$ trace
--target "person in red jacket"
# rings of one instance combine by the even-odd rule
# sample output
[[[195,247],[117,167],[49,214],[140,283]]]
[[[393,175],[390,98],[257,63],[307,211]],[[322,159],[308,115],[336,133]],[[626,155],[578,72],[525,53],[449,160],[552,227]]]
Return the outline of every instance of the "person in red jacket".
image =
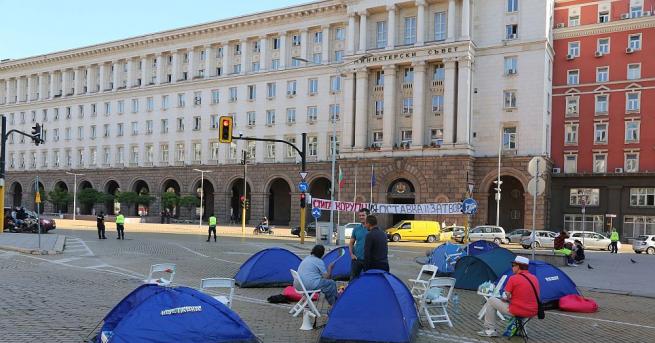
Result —
[[[512,270],[514,275],[510,276],[505,286],[505,292],[502,298],[490,297],[487,301],[484,326],[484,330],[477,333],[481,336],[488,337],[492,337],[499,336],[495,328],[496,310],[504,315],[524,318],[528,318],[537,316],[538,310],[539,284],[537,278],[528,271],[529,259],[518,255],[512,263]]]

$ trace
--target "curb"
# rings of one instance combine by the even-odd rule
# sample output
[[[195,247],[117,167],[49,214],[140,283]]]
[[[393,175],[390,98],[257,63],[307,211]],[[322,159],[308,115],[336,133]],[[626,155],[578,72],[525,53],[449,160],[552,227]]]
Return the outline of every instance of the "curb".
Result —
[[[4,250],[13,251],[25,254],[36,255],[54,255],[59,253],[53,250],[44,250],[32,249],[22,248],[11,246],[0,246],[0,250]]]
[[[63,253],[64,248],[66,239],[66,236],[62,235],[58,235],[58,237],[56,242],[54,245],[54,252],[57,254]]]

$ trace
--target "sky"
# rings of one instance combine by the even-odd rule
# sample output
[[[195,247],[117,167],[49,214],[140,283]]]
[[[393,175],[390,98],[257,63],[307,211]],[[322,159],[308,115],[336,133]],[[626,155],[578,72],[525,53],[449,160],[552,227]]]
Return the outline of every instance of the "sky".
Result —
[[[310,0],[187,0],[183,1],[165,0],[112,0],[108,1],[92,0],[0,0],[0,59],[16,59],[101,43],[151,33],[269,10],[310,2]]]

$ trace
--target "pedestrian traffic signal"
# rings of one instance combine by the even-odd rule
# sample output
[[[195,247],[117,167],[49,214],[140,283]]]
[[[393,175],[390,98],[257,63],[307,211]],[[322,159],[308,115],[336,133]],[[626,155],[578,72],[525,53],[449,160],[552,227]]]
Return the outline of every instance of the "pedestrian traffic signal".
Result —
[[[44,142],[42,138],[42,126],[38,123],[36,123],[32,128],[32,132],[31,132],[33,143],[37,146],[42,143]]]
[[[302,208],[306,208],[306,197],[305,193],[301,193],[300,196],[300,207]]]
[[[230,116],[221,116],[220,119],[219,142],[222,143],[231,143],[232,141],[233,125],[233,118]]]

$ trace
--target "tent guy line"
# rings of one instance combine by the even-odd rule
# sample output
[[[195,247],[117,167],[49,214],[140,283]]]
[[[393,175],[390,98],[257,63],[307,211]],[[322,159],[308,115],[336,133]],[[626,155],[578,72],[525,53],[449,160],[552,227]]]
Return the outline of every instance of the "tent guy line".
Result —
[[[549,311],[548,314],[552,314],[567,317],[587,320],[596,321],[614,324],[621,325],[640,327],[640,328],[655,329],[655,326],[651,326],[639,324],[623,322],[604,319],[596,318],[592,318],[581,316],[572,315],[556,312]]]

